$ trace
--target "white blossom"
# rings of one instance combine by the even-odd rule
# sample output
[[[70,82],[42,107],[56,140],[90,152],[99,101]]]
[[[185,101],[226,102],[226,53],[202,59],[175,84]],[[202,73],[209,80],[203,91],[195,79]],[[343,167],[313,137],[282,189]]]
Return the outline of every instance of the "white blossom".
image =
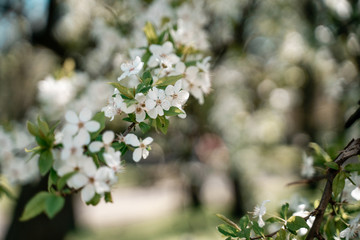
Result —
[[[144,63],[142,62],[140,57],[138,56],[136,56],[135,60],[131,62],[125,63],[124,62],[121,66],[121,70],[123,71],[122,75],[118,78],[118,82],[119,81],[123,79],[128,76],[135,75],[139,73],[143,67]]]
[[[125,136],[125,143],[132,146],[137,147],[134,151],[133,154],[133,160],[136,162],[140,161],[141,157],[142,158],[146,159],[148,157],[149,153],[148,149],[147,151],[148,145],[150,145],[153,141],[154,140],[150,137],[148,137],[143,140],[139,140],[137,136],[134,134],[129,134]]]
[[[70,134],[68,135],[72,136],[78,133],[83,136],[87,139],[84,140],[86,144],[90,142],[90,136],[89,132],[95,132],[100,128],[100,124],[97,121],[91,120],[92,115],[90,110],[86,108],[85,108],[80,112],[79,116],[73,111],[67,111],[65,115],[65,120],[66,118],[67,123],[64,128],[64,133],[65,135]]]
[[[168,98],[171,104],[171,106],[174,106],[180,108],[183,106],[188,99],[189,97],[189,92],[182,90],[182,82],[183,81],[179,80],[174,84],[176,85],[168,85],[165,90],[166,95]]]
[[[256,206],[254,209],[254,214],[253,212],[254,217],[258,217],[258,223],[260,227],[264,227],[265,225],[265,223],[262,217],[266,214],[266,209],[265,204],[269,202],[271,200],[265,200],[265,202],[264,200],[260,206]]]
[[[174,52],[173,46],[171,42],[167,41],[162,45],[158,45],[154,44],[150,45],[149,49],[152,54],[152,55],[149,60],[148,65],[151,67],[155,67],[159,65],[163,69],[169,70],[172,69],[172,66],[180,61],[180,59]]]
[[[115,151],[112,147],[110,150],[105,153],[104,154],[104,159],[107,165],[108,166],[116,172],[122,172],[124,168],[121,163],[121,152],[119,151]]]
[[[92,152],[96,152],[100,151],[100,149],[104,147],[106,152],[113,148],[111,148],[111,144],[113,141],[115,137],[115,135],[113,131],[107,130],[109,131],[104,132],[102,136],[102,142],[99,141],[95,141],[91,142],[89,146],[89,150]]]
[[[147,112],[150,117],[154,119],[159,115],[159,116],[163,116],[164,114],[164,110],[169,110],[171,105],[169,101],[166,97],[165,91],[161,89],[156,89],[158,88],[154,87],[150,90],[149,90],[145,104],[146,104]]]
[[[352,239],[353,238],[357,235],[358,235],[360,228],[359,219],[360,221],[360,215],[358,215],[358,216],[351,220],[349,226],[347,228],[340,232],[340,237],[342,238],[346,238],[346,240]]]

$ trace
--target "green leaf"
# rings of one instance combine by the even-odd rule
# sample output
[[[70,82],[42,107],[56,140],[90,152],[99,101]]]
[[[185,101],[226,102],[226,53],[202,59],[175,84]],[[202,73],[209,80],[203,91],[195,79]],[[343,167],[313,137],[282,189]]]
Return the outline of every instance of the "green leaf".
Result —
[[[237,229],[236,229],[233,227],[226,224],[222,224],[218,226],[217,227],[218,231],[224,235],[227,236],[236,237],[237,235]]]
[[[30,134],[32,134],[34,136],[39,136],[39,130],[37,126],[31,122],[29,121],[27,121],[27,128]]]
[[[250,221],[249,217],[248,215],[244,215],[244,216],[240,218],[239,223],[240,228],[243,230],[245,230],[247,227]]]
[[[286,240],[287,239],[286,236],[286,231],[284,229],[280,229],[277,234],[276,237],[276,239],[274,240]]]
[[[148,85],[152,85],[153,78],[150,72],[151,71],[145,71],[142,75],[142,77],[141,78],[144,83]]]
[[[97,194],[93,195],[95,196],[89,201],[85,203],[88,205],[92,205],[95,206],[99,203],[101,199],[101,195]]]
[[[92,119],[93,120],[97,121],[100,125],[100,129],[99,127],[98,131],[90,133],[91,139],[95,139],[105,128],[105,123],[106,119],[104,113],[105,112],[99,112],[97,113],[96,113]]]
[[[264,230],[263,228],[259,226],[258,222],[253,222],[252,230],[259,236],[264,236]]]
[[[164,117],[166,116],[158,116],[156,119],[156,123],[157,129],[158,129],[164,134],[166,134],[168,129],[169,124],[169,120]]]
[[[14,199],[12,200],[16,199],[15,197],[8,188],[1,184],[0,185],[0,196],[1,198],[2,194],[4,194],[10,199]]]
[[[332,189],[334,196],[334,198],[338,198],[336,197],[341,193],[344,188],[345,184],[346,174],[345,172],[341,171],[335,177],[333,181]]]
[[[290,204],[287,203],[283,204],[281,208],[280,215],[282,219],[287,220],[288,208],[289,210],[289,205]]]
[[[65,187],[66,183],[73,175],[77,173],[77,171],[73,171],[75,172],[71,172],[66,174],[60,178],[58,179],[57,184],[57,189],[60,191]]]
[[[309,227],[304,219],[304,218],[297,216],[292,216],[287,220],[287,224],[286,225],[287,229],[294,234],[296,234],[296,231],[300,229],[300,228],[304,228],[309,229]]]
[[[349,172],[356,171],[360,171],[360,163],[349,163],[351,164],[348,164],[343,168],[347,171],[351,171]]]
[[[61,209],[62,209],[65,203],[65,199],[63,197],[52,194],[51,194],[47,196],[45,203],[45,212],[51,220]]]
[[[339,169],[339,165],[337,163],[333,162],[325,162],[324,165],[332,169],[337,170]]]
[[[44,121],[40,119],[40,117],[37,118],[38,128],[40,132],[40,134],[43,133],[45,137],[46,137],[49,132],[49,128],[48,124]]]
[[[148,61],[152,55],[152,54],[148,49],[144,55],[143,55],[141,60],[142,60],[143,63],[144,61],[144,67],[143,67],[145,70]]]
[[[144,133],[148,132],[151,128],[151,126],[143,122],[142,122],[138,124],[140,125],[139,126],[142,132]]]
[[[49,149],[41,153],[39,159],[38,164],[40,172],[40,173],[43,177],[51,168],[54,160],[53,161],[53,156],[51,150]]]
[[[58,176],[56,172],[52,167],[50,170],[50,171],[48,179],[48,190],[50,190],[51,186],[56,184],[58,179]]]
[[[128,88],[124,86],[119,83],[115,82],[109,82],[109,84],[118,89],[120,93],[130,99],[133,99],[134,97],[134,95],[132,91]]]
[[[26,205],[21,217],[20,216],[20,221],[25,221],[30,219],[38,215],[44,211],[45,210],[46,202],[47,197],[51,194],[43,191],[36,194]]]
[[[167,110],[164,110],[164,114],[167,116],[176,116],[180,114],[184,114],[184,112],[178,108],[173,106],[173,108],[172,106],[169,110],[165,111]]]
[[[141,83],[137,86],[136,91],[136,93],[142,93],[146,94],[151,88],[151,85],[145,83]]]
[[[314,151],[315,151],[317,155],[321,156],[325,161],[326,162],[332,162],[332,160],[330,156],[316,143],[312,142],[309,145],[310,148],[314,149]]]
[[[106,192],[104,198],[105,198],[105,202],[111,202],[112,203],[113,202],[111,192]]]
[[[182,73],[181,75],[170,76],[166,76],[159,79],[158,80],[155,84],[155,85],[161,87],[159,86],[164,86],[173,85],[179,80],[183,78],[183,77]]]
[[[154,26],[149,22],[146,22],[145,27],[144,26],[143,30],[145,34],[149,44],[153,44],[157,43],[158,39],[158,37],[155,30]]]
[[[47,141],[45,141],[47,140],[39,136],[36,136],[35,139],[38,145],[42,147],[43,148],[49,148],[49,145]]]

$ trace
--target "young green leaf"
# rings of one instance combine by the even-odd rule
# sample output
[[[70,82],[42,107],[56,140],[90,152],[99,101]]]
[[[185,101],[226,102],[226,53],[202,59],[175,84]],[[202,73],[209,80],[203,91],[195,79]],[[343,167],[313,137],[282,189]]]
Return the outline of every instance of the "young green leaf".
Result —
[[[333,181],[332,189],[334,196],[334,198],[338,198],[336,197],[341,193],[344,188],[345,184],[346,174],[345,172],[341,171],[335,177]]]
[[[144,26],[143,30],[145,34],[149,44],[153,44],[157,43],[158,39],[158,37],[155,30],[154,26],[149,22],[146,22],[145,27]]]
[[[45,210],[46,200],[50,193],[42,191],[42,192],[37,193],[26,205],[21,217],[20,216],[20,221],[25,221],[30,219],[38,215],[44,211]]]
[[[259,226],[258,222],[253,222],[252,230],[254,231],[256,235],[260,236],[264,236],[264,230],[263,228]]]
[[[118,89],[121,94],[130,99],[133,99],[134,97],[134,95],[132,91],[128,88],[124,86],[119,83],[115,82],[109,82],[109,84]]]
[[[283,204],[281,208],[280,215],[282,219],[287,220],[287,215],[289,207],[289,205],[290,204],[287,203]]]
[[[164,117],[166,116],[158,116],[156,119],[156,125],[157,129],[158,129],[164,134],[166,134],[168,129],[169,124],[169,120]]]
[[[51,150],[49,149],[44,151],[40,154],[40,155],[38,163],[39,168],[40,172],[40,173],[43,177],[51,168],[54,160],[53,161],[53,156]]]
[[[65,187],[66,183],[73,175],[77,173],[76,171],[72,172],[66,174],[60,178],[58,179],[57,184],[57,189],[60,191]]]
[[[39,136],[39,130],[37,126],[31,122],[29,121],[27,121],[27,128],[30,134],[32,134],[34,136]]]
[[[86,202],[87,205],[91,205],[95,206],[100,202],[101,196],[102,195],[96,194],[95,195],[90,201]]]
[[[300,229],[300,228],[304,228],[309,229],[309,227],[304,219],[304,218],[297,216],[291,216],[287,221],[287,222],[286,226],[288,230],[294,234],[296,234],[296,231]]]
[[[113,202],[111,192],[106,192],[104,198],[105,198],[105,202],[111,202],[112,203]]]
[[[217,228],[219,232],[226,236],[236,237],[237,235],[237,229],[233,227],[226,224],[222,224],[217,227]]]
[[[164,114],[167,116],[176,116],[180,114],[184,114],[184,112],[178,108],[173,106],[168,110],[164,110]]]
[[[45,212],[50,219],[52,219],[63,207],[65,203],[65,199],[63,197],[52,194],[50,194],[46,197],[45,206]]]
[[[360,163],[349,163],[351,164],[348,164],[343,168],[347,171],[351,171],[349,172],[354,171],[360,171]]]
[[[158,80],[155,84],[155,85],[159,87],[164,86],[164,87],[169,85],[173,85],[179,80],[183,78],[183,77],[182,73],[181,75],[170,76],[166,76],[159,79]]]
[[[140,125],[139,126],[142,132],[144,133],[148,132],[151,128],[151,126],[143,122],[142,122],[138,124]]]
[[[14,201],[15,197],[8,188],[1,184],[0,185],[0,199],[3,193],[4,194],[10,199],[13,199]]]
[[[337,163],[333,162],[325,162],[325,164],[324,165],[332,169],[337,170],[339,169],[339,165]]]

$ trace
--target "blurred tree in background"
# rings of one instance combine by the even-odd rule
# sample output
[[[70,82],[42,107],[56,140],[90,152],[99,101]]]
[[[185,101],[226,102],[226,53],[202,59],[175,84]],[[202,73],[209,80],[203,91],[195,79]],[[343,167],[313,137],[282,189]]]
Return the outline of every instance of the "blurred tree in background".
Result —
[[[166,137],[152,132],[157,143],[150,158],[142,162],[137,169],[136,181],[143,186],[149,186],[171,175],[177,176],[188,196],[187,205],[200,210],[208,207],[208,202],[222,205],[220,209],[237,217],[242,215],[257,202],[263,199],[272,199],[274,203],[287,198],[292,190],[283,188],[284,184],[301,178],[302,163],[302,152],[307,150],[309,142],[316,142],[332,151],[341,149],[349,139],[360,135],[358,126],[345,131],[343,127],[345,120],[355,111],[359,97],[359,70],[360,64],[359,25],[360,3],[354,0],[288,1],[227,0],[225,5],[221,0],[187,1],[167,1],[163,0],[145,1],[124,1],[104,0],[98,1],[14,0],[1,0],[0,5],[0,119],[4,131],[15,129],[17,124],[40,113],[50,121],[61,119],[66,108],[77,108],[92,100],[81,95],[85,92],[90,96],[110,92],[100,84],[115,80],[120,75],[120,64],[128,58],[128,51],[142,44],[142,27],[147,20],[159,27],[170,21],[177,23],[179,28],[184,23],[174,20],[172,16],[195,23],[186,25],[189,38],[198,40],[198,48],[211,54],[213,92],[206,97],[203,106],[192,100],[185,109],[188,115],[187,120],[175,120]],[[46,94],[44,80],[51,73],[58,79],[68,78],[75,90],[64,87],[67,92],[56,97],[63,99],[63,103],[50,100]],[[22,201],[23,194],[35,186],[28,182],[20,194],[12,225],[9,229],[8,239],[24,239],[20,237],[11,237],[12,231],[19,232],[18,217],[27,200]],[[75,224],[70,201],[65,220],[59,215],[60,222],[69,222],[60,233],[74,228]],[[117,124],[116,119],[108,125],[110,129],[120,132],[127,126]],[[106,104],[106,93],[104,98],[98,98],[100,108]],[[62,240],[62,235],[50,231],[51,239],[56,235]],[[314,194],[315,183],[309,191]],[[62,225],[54,221],[46,224]],[[35,193],[31,193],[24,199],[28,199]],[[84,88],[91,83],[94,87]]]

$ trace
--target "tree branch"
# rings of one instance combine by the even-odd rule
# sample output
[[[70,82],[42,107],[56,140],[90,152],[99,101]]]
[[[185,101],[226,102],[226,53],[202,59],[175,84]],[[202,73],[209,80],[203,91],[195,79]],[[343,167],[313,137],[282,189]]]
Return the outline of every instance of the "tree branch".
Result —
[[[127,129],[122,133],[123,137],[124,137],[133,129],[131,128],[135,128],[136,123],[134,122],[130,125],[129,125]]]
[[[320,234],[319,230],[322,222],[325,211],[331,199],[332,195],[332,186],[335,176],[339,173],[340,169],[338,170],[328,169],[326,176],[327,180],[319,206],[315,210],[312,215],[314,215],[315,219],[313,225],[310,230],[305,240],[311,240],[316,237],[319,239],[324,239]],[[355,140],[354,139],[350,141],[348,145],[340,153],[335,159],[334,162],[340,166],[345,163],[345,161],[352,157],[360,154],[360,140],[359,138]]]

